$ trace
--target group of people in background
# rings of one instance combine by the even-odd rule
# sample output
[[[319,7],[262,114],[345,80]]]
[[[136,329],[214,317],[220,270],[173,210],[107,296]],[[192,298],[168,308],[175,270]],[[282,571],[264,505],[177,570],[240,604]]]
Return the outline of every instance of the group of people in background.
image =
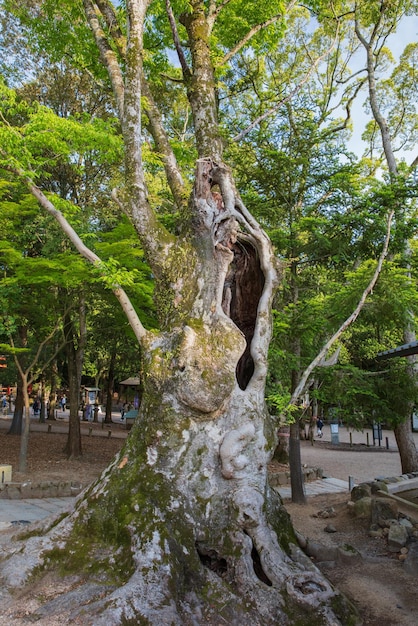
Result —
[[[139,399],[137,394],[131,402],[125,401],[120,407],[121,419],[124,420],[125,414],[133,409],[138,410],[139,406]],[[91,421],[93,417],[93,413],[95,406],[88,402],[86,404],[82,403],[81,407],[82,413],[82,418],[85,420]],[[31,402],[31,414],[35,417],[40,416],[42,407],[41,398],[36,395]],[[3,415],[7,415],[10,411],[11,403],[10,405],[11,396],[8,398],[4,392],[0,399],[1,410]],[[56,408],[63,412],[67,411],[67,397],[65,392],[56,399]],[[47,415],[49,415],[50,403],[49,400],[45,406]]]

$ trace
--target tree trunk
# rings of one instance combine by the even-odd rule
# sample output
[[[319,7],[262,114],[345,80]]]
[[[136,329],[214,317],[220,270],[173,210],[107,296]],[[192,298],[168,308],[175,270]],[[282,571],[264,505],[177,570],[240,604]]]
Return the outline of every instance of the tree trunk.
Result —
[[[409,473],[416,472],[418,468],[418,456],[412,431],[411,420],[409,419],[398,425],[394,428],[394,432],[400,456],[402,472],[406,474]]]
[[[405,420],[394,428],[394,432],[399,452],[401,463],[402,473],[410,473],[418,471],[418,454],[412,430],[412,415],[415,404],[412,400],[407,406]],[[407,367],[410,380],[412,385],[417,385],[417,359],[416,355],[407,356],[408,365]],[[417,339],[411,323],[406,326],[404,333],[404,339],[406,343],[412,343]]]
[[[289,463],[290,433],[290,425],[286,425],[279,428],[277,433],[278,437],[278,443],[276,447],[273,455],[273,459],[279,463],[283,463],[285,464]]]
[[[69,393],[70,412],[69,419],[69,430],[66,444],[64,450],[68,458],[75,459],[82,456],[81,433],[79,411],[81,377],[78,372],[75,350],[73,344],[67,344],[66,353],[67,353],[68,371]]]
[[[54,359],[51,365],[50,376],[50,380],[49,385],[50,389],[47,414],[47,420],[56,420],[55,409],[56,411],[57,391],[58,370],[56,358]]]
[[[114,381],[114,373],[116,357],[116,344],[112,351],[110,360],[109,365],[106,384],[106,402],[104,423],[108,424],[112,423],[112,409],[113,403]]]
[[[269,239],[245,207],[236,190],[229,170],[222,162],[222,138],[217,124],[216,95],[206,4],[201,0],[191,0],[182,19],[188,38],[192,69],[183,73],[192,110],[198,158],[194,190],[179,237],[169,234],[158,220],[148,201],[141,156],[142,29],[149,0],[127,0],[128,39],[122,80],[122,67],[115,67],[115,52],[106,42],[98,7],[109,3],[82,1],[114,89],[125,143],[125,187],[121,201],[138,234],[154,274],[161,332],[146,332],[121,287],[114,287],[143,351],[144,392],[139,415],[123,449],[102,476],[77,502],[75,512],[38,539],[33,538],[14,557],[20,569],[4,568],[6,585],[21,588],[22,582],[42,561],[75,572],[83,572],[79,579],[99,584],[99,595],[82,607],[84,623],[100,625],[135,624],[186,626],[200,624],[256,624],[260,626],[307,624],[311,626],[356,623],[355,612],[297,547],[289,518],[268,482],[267,465],[275,445],[275,430],[266,409],[264,397],[268,350],[271,334],[271,304],[277,282],[276,263]],[[31,191],[61,224],[79,251],[92,263],[100,261],[75,234],[60,212],[31,184]],[[215,2],[207,12],[215,13]],[[37,559],[26,558],[35,551]]]
[[[18,378],[17,383],[15,403],[13,416],[11,424],[7,434],[21,435],[22,431],[23,423],[24,403],[23,388],[23,384],[22,379],[18,371],[17,376]]]
[[[391,179],[395,180],[399,173],[393,148],[392,137],[394,130],[390,128],[379,100],[375,70],[379,61],[376,44],[381,34],[380,30],[389,11],[389,29],[391,24],[390,7],[382,3],[380,12],[375,16],[377,21],[367,41],[360,29],[360,24],[356,18],[355,27],[356,35],[366,51],[368,84],[370,105],[374,119],[379,127],[384,152]],[[400,455],[402,470],[406,472],[418,471],[418,453],[412,433],[411,422],[411,417],[414,406],[412,402],[406,410],[405,421],[394,429]],[[416,340],[416,335],[414,329],[414,315],[412,311],[408,311],[404,329],[404,339],[407,344]],[[417,368],[415,356],[408,357],[408,367],[412,381],[416,381]],[[404,251],[406,268],[410,269],[411,255],[409,240],[404,240]],[[398,206],[399,214],[402,207]],[[379,51],[383,50],[379,44]]]
[[[47,398],[48,396],[46,387],[45,382],[44,380],[41,381],[40,390],[40,411],[39,422],[41,423],[45,423],[46,421],[46,416]]]
[[[84,356],[84,350],[86,334],[85,305],[83,296],[80,296],[79,315],[79,325],[78,346],[75,345],[75,338],[76,334],[73,321],[67,313],[64,318],[64,330],[66,338],[66,351],[68,363],[69,393],[70,408],[69,427],[67,442],[64,450],[68,458],[78,458],[82,455],[81,436],[79,409],[81,378],[82,365]]]
[[[30,428],[30,403],[28,391],[28,386],[27,377],[25,374],[22,378],[22,392],[24,403],[24,415],[23,428],[21,436],[19,459],[19,472],[26,473],[27,465],[27,453],[29,440]]]
[[[298,420],[290,425],[289,452],[289,456],[290,474],[291,482],[292,502],[299,504],[306,504],[306,497],[304,487],[304,483],[301,460],[300,441],[300,433],[299,420]]]

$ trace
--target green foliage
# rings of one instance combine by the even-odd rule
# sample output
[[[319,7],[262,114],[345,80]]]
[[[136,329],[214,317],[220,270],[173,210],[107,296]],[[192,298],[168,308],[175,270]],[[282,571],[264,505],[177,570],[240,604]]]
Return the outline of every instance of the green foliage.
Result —
[[[29,103],[19,97],[14,90],[8,88],[0,81],[0,113],[3,123],[0,124],[0,138],[2,146],[0,165],[8,169],[10,165],[25,172],[29,177],[34,178],[45,175],[45,166],[49,168],[59,164],[63,159],[71,161],[76,165],[88,153],[94,150],[97,163],[120,161],[122,154],[122,145],[120,137],[116,133],[114,123],[85,115],[81,116],[77,119],[59,117],[50,109],[37,103]]]

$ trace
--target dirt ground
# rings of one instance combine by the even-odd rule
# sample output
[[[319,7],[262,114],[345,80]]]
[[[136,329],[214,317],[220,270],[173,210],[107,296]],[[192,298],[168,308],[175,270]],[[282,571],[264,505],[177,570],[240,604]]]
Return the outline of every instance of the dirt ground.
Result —
[[[334,586],[350,598],[357,607],[365,626],[418,626],[418,599],[416,578],[404,572],[403,565],[398,553],[389,553],[385,539],[373,538],[368,535],[369,524],[363,521],[353,519],[347,507],[349,495],[343,494],[309,497],[307,505],[299,505],[288,502],[284,503],[290,515],[295,529],[308,539],[326,546],[343,546],[347,544],[360,552],[362,558],[350,564],[331,566],[318,564],[318,566]],[[325,519],[317,515],[330,507],[335,510],[335,517]],[[329,523],[335,527],[336,532],[330,534],[324,530]]]
[[[405,573],[399,555],[388,552],[385,540],[372,538],[368,534],[368,527],[366,523],[354,520],[349,513],[347,505],[349,493],[310,497],[306,505],[297,505],[290,502],[285,503],[297,531],[310,540],[326,546],[342,546],[348,544],[360,552],[362,558],[344,566],[320,566],[330,582],[348,596],[357,606],[365,626],[416,626],[418,622],[418,595],[416,591],[417,580]],[[83,459],[78,461],[67,461],[63,452],[66,439],[66,434],[31,433],[28,456],[28,474],[24,477],[14,471],[13,480],[29,479],[34,482],[46,480],[76,480],[85,484],[96,478],[123,444],[123,439],[83,436]],[[59,591],[58,586],[45,583],[44,587],[34,586],[33,593],[16,600],[12,608],[4,612],[0,609],[0,626],[22,626],[31,620],[30,613],[36,609],[38,597],[49,597]],[[17,467],[19,452],[20,438],[0,432],[0,462]],[[328,519],[319,518],[318,513],[329,507],[334,508],[335,516]],[[41,619],[37,623],[41,626],[56,626],[54,621]],[[323,530],[331,522],[337,532],[329,533]],[[60,625],[70,622],[61,619]]]
[[[0,456],[1,464],[12,465],[12,481],[19,482],[29,480],[33,483],[45,481],[71,481],[80,482],[84,485],[90,483],[97,477],[123,445],[125,439],[93,436],[82,436],[82,459],[68,461],[63,451],[67,440],[67,435],[58,433],[30,432],[27,460],[27,472],[21,475],[17,470],[19,465],[20,437],[15,435],[7,435],[4,429],[0,434]],[[93,429],[102,431],[101,424],[89,424]]]

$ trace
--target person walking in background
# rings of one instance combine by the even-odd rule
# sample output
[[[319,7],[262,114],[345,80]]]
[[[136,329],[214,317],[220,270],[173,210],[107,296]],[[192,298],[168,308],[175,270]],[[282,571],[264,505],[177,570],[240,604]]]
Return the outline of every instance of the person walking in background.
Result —
[[[66,396],[64,393],[60,401],[62,411],[65,411],[66,409]]]
[[[324,425],[323,420],[322,422],[321,418],[318,418],[317,421],[317,434],[318,438],[322,438],[323,434],[322,430]]]
[[[2,411],[3,415],[7,415],[7,413],[9,406],[6,395],[4,395],[3,394],[1,403],[2,409]]]

